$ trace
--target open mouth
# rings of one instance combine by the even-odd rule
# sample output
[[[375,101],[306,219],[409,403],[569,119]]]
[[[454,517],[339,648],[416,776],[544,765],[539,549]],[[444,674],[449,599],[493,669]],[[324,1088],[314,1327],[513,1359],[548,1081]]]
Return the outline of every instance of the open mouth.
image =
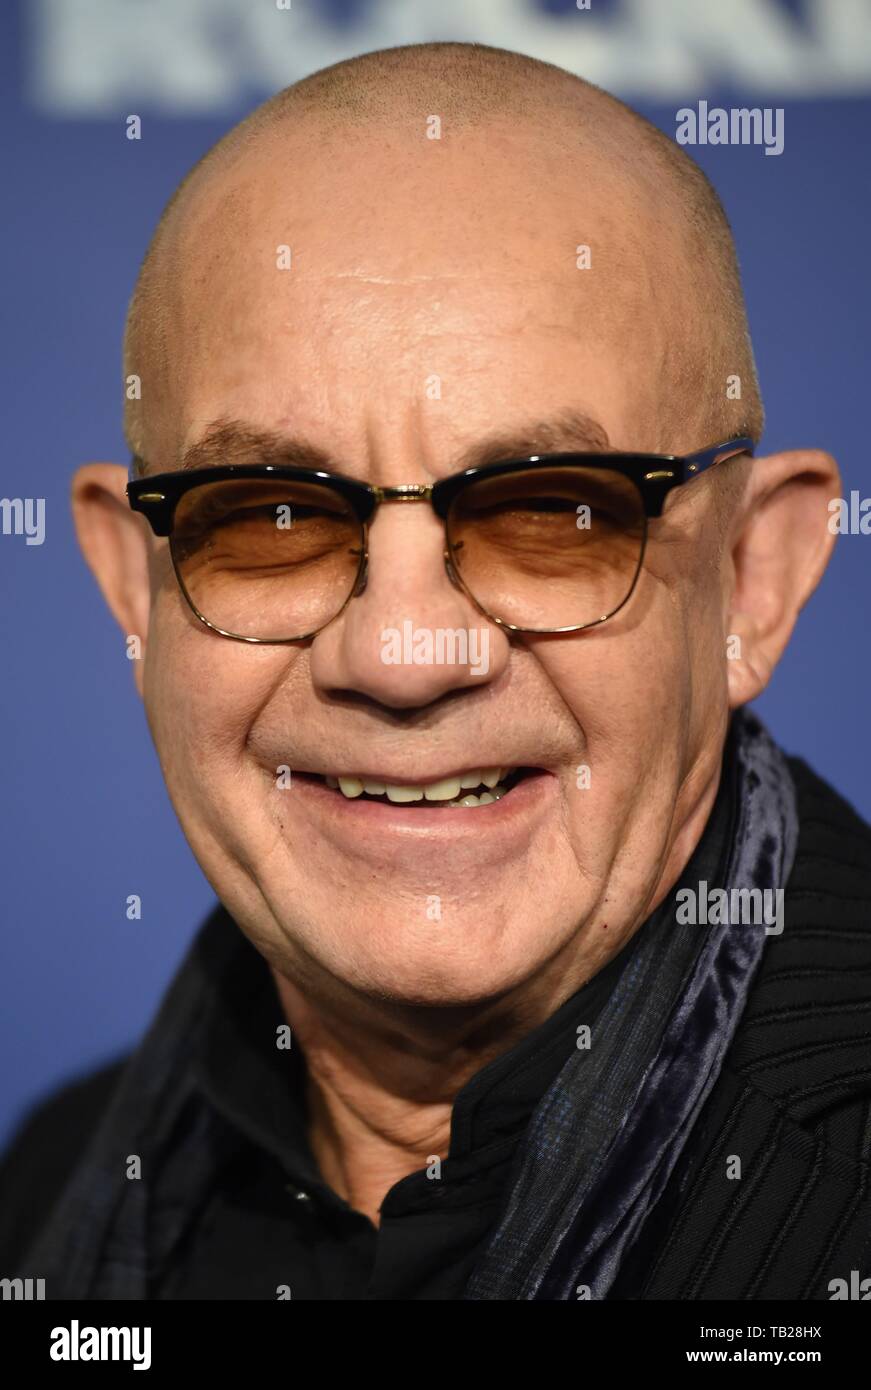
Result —
[[[433,782],[414,784],[391,784],[360,775],[327,775],[318,779],[327,787],[346,799],[356,799],[413,806],[424,806],[428,809],[445,808],[470,808],[493,804],[509,793],[518,783],[532,773],[532,769],[506,767],[473,768],[467,772]]]

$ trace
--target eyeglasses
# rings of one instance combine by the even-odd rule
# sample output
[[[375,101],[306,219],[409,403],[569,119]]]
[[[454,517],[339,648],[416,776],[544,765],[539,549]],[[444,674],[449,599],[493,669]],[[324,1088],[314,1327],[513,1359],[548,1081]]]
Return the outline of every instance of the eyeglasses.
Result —
[[[445,524],[444,562],[449,578],[487,619],[511,631],[530,633],[576,632],[607,621],[627,603],[637,584],[645,552],[649,518],[660,517],[668,493],[731,457],[754,452],[751,438],[738,438],[687,456],[628,453],[569,453],[532,456],[465,470],[430,485],[375,486],[323,470],[269,465],[229,465],[136,478],[126,487],[130,507],[146,516],[156,536],[168,536],[173,567],[184,598],[198,619],[221,636],[251,643],[280,644],[310,639],[336,618],[365,587],[368,563],[368,527],[379,504],[428,502]]]

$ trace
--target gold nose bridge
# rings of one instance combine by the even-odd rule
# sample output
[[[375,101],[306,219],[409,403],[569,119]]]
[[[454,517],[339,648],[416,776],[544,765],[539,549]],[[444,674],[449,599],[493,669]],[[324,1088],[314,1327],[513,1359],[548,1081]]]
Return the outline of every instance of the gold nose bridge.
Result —
[[[384,488],[376,486],[372,489],[378,502],[413,502],[430,500],[432,495],[432,485],[408,484]]]

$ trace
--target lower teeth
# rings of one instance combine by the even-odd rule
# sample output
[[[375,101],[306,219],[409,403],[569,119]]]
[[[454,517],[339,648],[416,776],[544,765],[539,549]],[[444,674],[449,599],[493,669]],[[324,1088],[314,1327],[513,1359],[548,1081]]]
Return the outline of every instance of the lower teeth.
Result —
[[[508,787],[498,784],[492,788],[486,788],[479,795],[466,791],[459,797],[445,801],[432,801],[423,799],[414,802],[396,803],[406,806],[423,806],[428,809],[437,808],[464,808],[485,805],[497,801],[506,794]],[[386,795],[372,795],[364,792],[357,800],[371,800],[384,804],[393,804]]]
[[[507,789],[504,785],[498,784],[494,788],[488,789],[479,796],[469,794],[441,804],[451,807],[467,807],[483,805],[499,800],[506,793]]]

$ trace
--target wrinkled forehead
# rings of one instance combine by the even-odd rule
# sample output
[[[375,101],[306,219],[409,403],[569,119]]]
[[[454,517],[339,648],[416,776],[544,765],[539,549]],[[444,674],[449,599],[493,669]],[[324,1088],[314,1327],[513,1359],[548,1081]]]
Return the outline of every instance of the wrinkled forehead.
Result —
[[[401,417],[411,429],[426,401],[451,403],[433,429],[452,445],[521,405],[524,417],[575,406],[643,430],[649,415],[648,448],[664,401],[660,371],[680,314],[686,318],[688,292],[678,219],[642,162],[579,146],[503,124],[430,140],[426,128],[300,133],[260,141],[196,187],[166,246],[165,369],[153,380],[149,408],[160,410],[160,453],[171,467],[216,418],[229,417],[272,428],[283,424],[353,456],[353,438]]]

